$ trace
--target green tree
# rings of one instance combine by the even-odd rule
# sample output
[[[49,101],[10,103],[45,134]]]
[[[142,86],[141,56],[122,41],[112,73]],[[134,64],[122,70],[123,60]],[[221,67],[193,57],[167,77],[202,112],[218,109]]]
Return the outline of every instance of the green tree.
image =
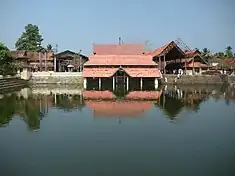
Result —
[[[219,58],[224,58],[224,53],[223,52],[219,52],[214,55]]]
[[[201,54],[204,60],[208,62],[211,58],[210,52],[208,48],[203,48],[201,53],[203,54]]]
[[[225,53],[227,58],[232,58],[233,56],[232,48],[233,47],[230,46],[226,47]]]
[[[17,50],[37,51],[41,49],[41,44],[43,40],[42,36],[40,35],[39,28],[37,25],[29,24],[25,26],[25,30],[22,34],[20,38],[16,41],[15,46]]]
[[[48,52],[52,52],[53,48],[51,44],[48,44],[47,46],[47,50]]]
[[[0,75],[4,75],[2,76],[8,75],[12,75],[16,74],[15,65],[15,59],[10,55],[9,50],[4,44],[0,42]]]

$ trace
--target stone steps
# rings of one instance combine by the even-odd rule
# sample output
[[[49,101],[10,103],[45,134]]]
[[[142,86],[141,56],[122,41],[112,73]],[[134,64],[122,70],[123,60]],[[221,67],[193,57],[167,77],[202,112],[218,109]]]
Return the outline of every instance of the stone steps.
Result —
[[[0,79],[0,90],[3,90],[15,88],[25,86],[28,84],[28,81],[17,78],[3,78],[5,79]]]

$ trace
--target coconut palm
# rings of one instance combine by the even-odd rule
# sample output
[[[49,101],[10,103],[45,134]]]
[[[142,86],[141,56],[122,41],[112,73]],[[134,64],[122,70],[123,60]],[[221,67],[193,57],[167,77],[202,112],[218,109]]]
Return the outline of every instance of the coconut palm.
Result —
[[[233,57],[232,48],[233,47],[230,46],[226,47],[225,53],[227,58],[232,58]]]

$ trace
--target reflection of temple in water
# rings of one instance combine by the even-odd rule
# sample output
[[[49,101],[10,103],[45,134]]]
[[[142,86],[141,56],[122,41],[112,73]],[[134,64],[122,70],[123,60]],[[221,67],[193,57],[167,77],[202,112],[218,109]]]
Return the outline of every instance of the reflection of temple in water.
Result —
[[[140,116],[145,112],[149,110],[153,107],[155,101],[158,101],[159,97],[160,97],[162,92],[160,91],[134,91],[130,92],[122,97],[118,97],[112,92],[107,90],[105,91],[85,91],[83,92],[83,96],[85,103],[93,112],[95,118],[100,117],[112,117],[116,118],[121,117],[136,117]]]

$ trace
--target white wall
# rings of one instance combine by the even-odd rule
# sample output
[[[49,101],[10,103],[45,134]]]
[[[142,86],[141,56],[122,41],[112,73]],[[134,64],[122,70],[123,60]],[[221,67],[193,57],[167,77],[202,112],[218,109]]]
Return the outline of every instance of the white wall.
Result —
[[[70,76],[72,77],[77,76],[81,76],[83,75],[82,72],[59,72],[49,71],[47,72],[32,72],[32,77],[70,77]]]

